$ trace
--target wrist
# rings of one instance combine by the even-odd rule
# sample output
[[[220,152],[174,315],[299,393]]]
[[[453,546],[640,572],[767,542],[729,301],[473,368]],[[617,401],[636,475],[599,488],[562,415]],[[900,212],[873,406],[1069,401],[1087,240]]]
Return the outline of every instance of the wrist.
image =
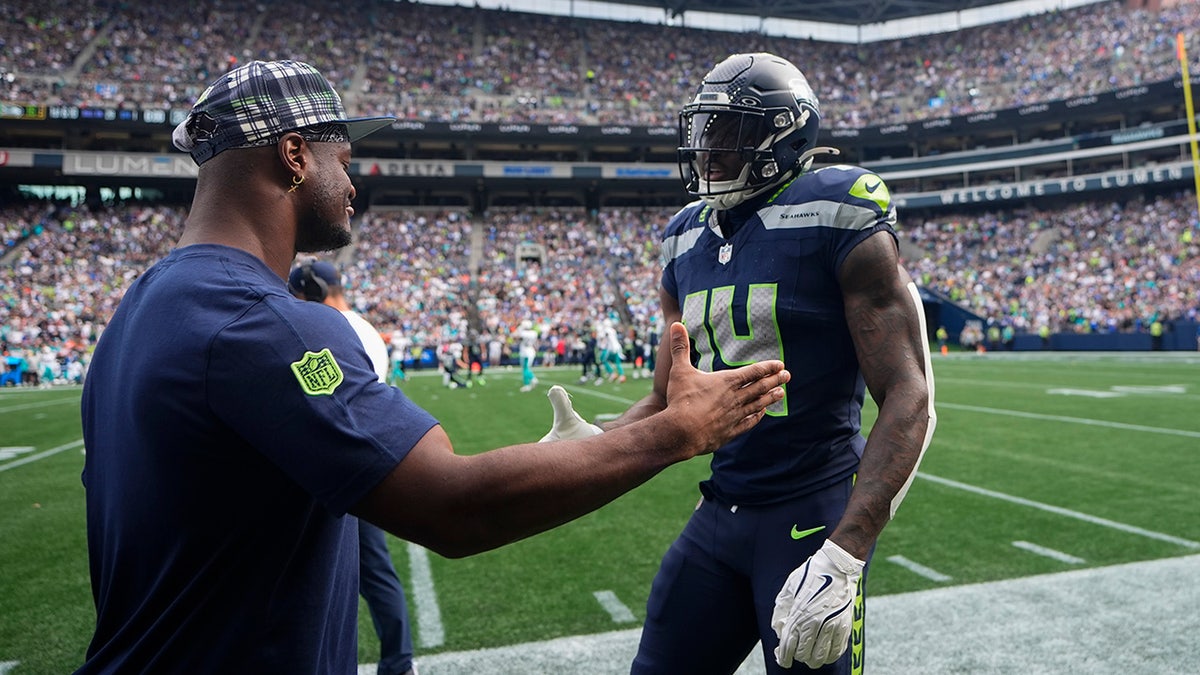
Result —
[[[703,453],[703,449],[699,448],[688,425],[678,416],[668,409],[660,412],[642,420],[643,424],[653,431],[655,442],[662,448],[664,455],[670,457],[670,462],[685,461]]]
[[[864,561],[859,559],[852,555],[836,543],[831,539],[827,539],[821,549],[838,570],[845,574],[860,574],[865,565]]]

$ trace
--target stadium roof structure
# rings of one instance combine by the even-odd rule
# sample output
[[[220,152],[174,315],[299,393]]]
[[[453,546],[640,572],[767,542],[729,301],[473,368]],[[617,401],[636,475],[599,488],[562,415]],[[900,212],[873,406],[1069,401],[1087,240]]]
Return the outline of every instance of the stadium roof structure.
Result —
[[[927,15],[960,11],[1004,3],[1012,0],[614,0],[622,4],[661,8],[671,16],[679,16],[691,11],[737,14],[767,18],[777,18],[852,26],[861,26]]]

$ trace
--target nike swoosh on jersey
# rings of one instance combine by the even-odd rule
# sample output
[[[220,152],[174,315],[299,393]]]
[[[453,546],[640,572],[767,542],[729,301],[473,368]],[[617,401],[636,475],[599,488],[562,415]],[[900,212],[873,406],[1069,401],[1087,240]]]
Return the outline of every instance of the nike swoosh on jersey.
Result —
[[[877,182],[872,185],[864,185],[864,187],[868,193],[874,193],[878,189],[882,182]]]
[[[801,531],[797,529],[794,524],[790,532],[792,540],[798,540],[825,529],[825,526],[819,526]]]

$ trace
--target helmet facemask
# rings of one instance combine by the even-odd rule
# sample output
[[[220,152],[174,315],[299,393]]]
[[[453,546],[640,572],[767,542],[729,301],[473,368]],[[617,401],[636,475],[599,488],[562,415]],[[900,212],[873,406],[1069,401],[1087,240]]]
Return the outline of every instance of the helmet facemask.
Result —
[[[717,209],[728,209],[787,181],[812,164],[807,155],[814,147],[820,123],[817,100],[802,73],[789,62],[769,54],[735,54],[720,63],[706,76],[692,102],[683,107],[679,115],[678,163],[685,190]]]
[[[679,162],[686,189],[716,209],[727,209],[760,194],[778,183],[798,152],[777,158],[777,145],[807,122],[808,111],[802,111],[803,120],[798,120],[792,111],[787,109],[766,110],[743,106],[721,106],[689,105],[680,113],[680,136],[685,142],[679,149]]]

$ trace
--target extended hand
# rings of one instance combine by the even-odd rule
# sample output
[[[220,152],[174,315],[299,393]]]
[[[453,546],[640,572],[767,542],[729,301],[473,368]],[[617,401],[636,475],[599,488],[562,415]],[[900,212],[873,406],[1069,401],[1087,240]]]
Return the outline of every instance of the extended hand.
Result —
[[[558,440],[569,440],[586,438],[604,432],[601,428],[585,421],[573,408],[568,392],[560,385],[553,385],[547,393],[553,409],[553,422],[551,430],[538,442],[546,442]]]
[[[795,659],[814,669],[836,662],[846,650],[852,626],[857,585],[865,564],[846,552],[830,540],[826,540],[823,546],[803,565],[792,572],[777,596],[771,624],[780,641],[774,653],[779,666],[790,669]]]
[[[697,445],[697,454],[711,453],[736,436],[750,429],[761,420],[767,407],[783,398],[783,386],[791,377],[780,360],[763,361],[738,368],[710,373],[702,372],[691,365],[688,333],[682,323],[676,322],[669,326],[671,365],[666,392],[667,407],[664,412],[678,417],[681,427]]]

